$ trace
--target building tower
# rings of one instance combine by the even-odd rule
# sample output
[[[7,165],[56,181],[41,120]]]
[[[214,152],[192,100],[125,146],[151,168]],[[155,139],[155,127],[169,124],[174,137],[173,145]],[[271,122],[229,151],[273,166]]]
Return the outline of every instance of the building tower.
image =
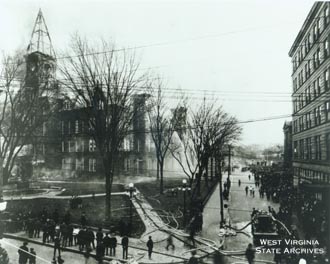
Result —
[[[22,91],[24,93],[24,97],[35,107],[35,111],[32,111],[34,118],[30,119],[35,121],[37,129],[35,133],[37,136],[32,137],[31,142],[33,149],[32,155],[34,164],[44,163],[47,159],[47,155],[55,151],[53,145],[56,143],[52,141],[56,132],[54,129],[56,121],[48,114],[52,113],[59,97],[59,88],[55,79],[56,63],[56,59],[50,36],[41,9],[40,9],[37,16],[33,29],[25,58],[26,64],[26,69],[25,82]]]
[[[31,89],[35,92],[40,92],[39,96],[46,96],[45,92],[49,91],[54,92],[55,84],[55,76],[56,62],[55,53],[52,44],[50,36],[41,10],[39,10],[32,33],[30,42],[27,48],[26,61],[26,74],[25,87]]]

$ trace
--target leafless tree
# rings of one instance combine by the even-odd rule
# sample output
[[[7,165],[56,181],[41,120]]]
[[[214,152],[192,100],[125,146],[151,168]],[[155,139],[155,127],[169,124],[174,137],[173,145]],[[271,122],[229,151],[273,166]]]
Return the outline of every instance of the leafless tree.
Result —
[[[241,130],[236,119],[225,112],[221,106],[217,106],[216,102],[207,102],[205,98],[201,105],[195,110],[190,111],[190,113],[187,122],[188,123],[186,132],[182,137],[181,146],[175,145],[171,147],[171,152],[173,156],[178,162],[189,179],[191,187],[193,187],[192,198],[196,198],[200,193],[201,181],[203,173],[207,170],[208,162],[210,158],[223,153],[223,147],[227,144],[238,139],[241,132]],[[191,185],[195,182],[194,186]]]
[[[150,125],[150,131],[153,142],[154,142],[157,161],[157,177],[160,181],[160,194],[163,194],[164,186],[163,179],[164,181],[164,165],[165,161],[177,122],[176,118],[175,113],[177,106],[173,106],[173,111],[171,112],[168,106],[165,101],[165,98],[163,92],[164,88],[162,82],[158,79],[156,83],[152,83],[150,86],[151,97],[149,101],[148,113],[149,117]]]
[[[124,139],[131,131],[132,120],[139,111],[139,106],[134,99],[137,94],[145,84],[146,74],[139,74],[139,65],[136,60],[136,56],[124,50],[115,50],[113,45],[103,41],[98,45],[94,44],[93,46],[87,41],[78,36],[74,36],[72,42],[70,56],[67,56],[60,67],[64,80],[63,85],[69,88],[82,107],[89,109],[89,117],[91,129],[91,135],[94,139],[99,153],[102,159],[105,179],[106,203],[105,215],[107,220],[111,219],[111,196],[115,165],[118,160],[118,155]]]
[[[0,122],[0,151],[1,169],[3,166],[3,174],[4,182],[6,182],[12,171],[16,160],[23,148],[29,146],[31,147],[36,140],[36,138],[41,136],[41,131],[43,124],[50,116],[54,109],[53,98],[54,89],[48,89],[55,84],[42,73],[35,76],[41,81],[33,86],[31,82],[27,86],[28,75],[22,52],[9,56],[4,55],[2,60],[0,73],[1,77],[0,86],[1,103]]]

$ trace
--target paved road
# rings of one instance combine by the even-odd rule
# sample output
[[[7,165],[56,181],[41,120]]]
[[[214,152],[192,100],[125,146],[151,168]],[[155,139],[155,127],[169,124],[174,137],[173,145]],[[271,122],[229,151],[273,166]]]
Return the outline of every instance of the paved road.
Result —
[[[249,172],[238,172],[231,175],[232,186],[231,184],[230,202],[225,201],[229,206],[228,211],[225,211],[225,216],[228,222],[230,222],[233,227],[240,228],[244,227],[250,220],[250,216],[253,208],[264,210],[268,210],[268,206],[271,206],[278,210],[279,205],[267,200],[266,198],[260,198],[258,190],[255,186],[253,177],[251,175],[251,180],[248,179]],[[204,227],[201,235],[208,238],[217,241],[221,240],[217,233],[219,233],[220,213],[220,206],[219,185],[204,208]],[[249,242],[252,243],[251,230],[250,226],[244,230],[248,234],[239,234],[234,237],[230,237],[226,239],[225,248],[227,250],[231,250],[236,251],[245,250]],[[255,197],[245,194],[245,187],[252,185],[255,189]],[[265,260],[272,261],[273,255],[257,255],[256,260]],[[237,259],[231,258],[227,258],[225,263],[234,263],[240,261]],[[241,179],[241,186],[238,186],[238,180]],[[227,175],[224,175],[223,179],[227,179]]]

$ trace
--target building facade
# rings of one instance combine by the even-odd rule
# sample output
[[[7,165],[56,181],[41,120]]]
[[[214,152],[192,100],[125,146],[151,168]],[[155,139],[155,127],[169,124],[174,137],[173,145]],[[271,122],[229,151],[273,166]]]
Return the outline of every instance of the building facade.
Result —
[[[57,61],[45,20],[40,9],[37,17],[25,58],[26,62],[26,89],[28,96],[37,93],[42,86],[42,96],[50,102],[53,114],[46,117],[38,130],[38,135],[31,138],[31,151],[22,157],[33,165],[33,177],[47,179],[79,178],[87,180],[93,178],[104,177],[104,171],[101,159],[91,132],[91,108],[79,105],[74,98],[70,98],[66,92],[58,83],[56,79],[56,71]],[[136,94],[133,99],[134,117],[131,124],[130,132],[123,141],[117,161],[115,174],[119,176],[132,176],[136,175],[153,176],[157,174],[157,163],[155,146],[150,133],[147,107],[149,94]],[[164,169],[166,175],[176,175],[182,171],[178,164],[169,154],[165,161]],[[186,116],[186,109],[180,108],[171,114],[178,116],[175,120],[179,120],[176,125],[177,132],[180,136],[184,131]]]
[[[329,2],[315,2],[296,38],[289,52],[292,62],[292,79],[293,85],[292,100],[293,104],[292,133],[293,166],[294,184],[298,191],[305,201],[305,208],[307,200],[309,205],[314,204],[320,205],[316,210],[313,217],[317,219],[321,216],[321,223],[325,218],[329,221],[330,182],[330,83],[329,79],[330,69],[330,17],[329,13],[330,9]]]

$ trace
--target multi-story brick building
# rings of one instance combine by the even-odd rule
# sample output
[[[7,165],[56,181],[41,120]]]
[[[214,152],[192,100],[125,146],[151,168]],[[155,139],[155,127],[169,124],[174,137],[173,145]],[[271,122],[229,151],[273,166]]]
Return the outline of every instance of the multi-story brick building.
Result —
[[[293,73],[292,71],[293,91],[292,95],[293,107],[293,116],[292,120],[293,128],[292,142],[293,152],[293,164],[294,184],[304,199],[312,199],[313,202],[321,204],[321,210],[317,213],[322,214],[329,219],[330,183],[330,83],[329,79],[330,69],[330,2],[315,2],[295,40],[288,54],[292,59]]]
[[[90,114],[91,108],[79,105],[74,98],[69,98],[64,90],[56,82],[56,57],[51,43],[50,36],[41,11],[39,11],[28,48],[26,56],[26,84],[30,89],[31,93],[39,90],[41,84],[53,80],[48,88],[52,91],[53,115],[48,117],[40,128],[39,134],[32,143],[32,153],[26,155],[31,157],[34,170],[33,176],[38,177],[47,176],[52,179],[56,178],[81,177],[87,178],[104,177],[102,162],[90,129]],[[116,168],[116,175],[142,175],[147,176],[156,175],[157,166],[154,143],[149,132],[149,123],[147,111],[147,102],[150,95],[146,94],[135,94],[133,106],[136,110],[131,126],[130,132],[123,141]],[[165,170],[174,175],[182,170],[176,162],[169,154],[165,162]],[[180,121],[177,125],[178,134],[182,134],[186,116],[186,109],[179,108],[175,113]]]

